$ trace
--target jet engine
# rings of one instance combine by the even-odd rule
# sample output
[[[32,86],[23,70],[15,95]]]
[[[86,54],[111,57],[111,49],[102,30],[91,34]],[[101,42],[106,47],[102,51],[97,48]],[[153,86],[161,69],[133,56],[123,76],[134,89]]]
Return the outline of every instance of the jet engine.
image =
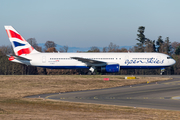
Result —
[[[112,73],[121,71],[120,70],[120,65],[118,64],[111,64],[113,65],[108,65],[100,67],[97,67],[97,72],[108,73]]]

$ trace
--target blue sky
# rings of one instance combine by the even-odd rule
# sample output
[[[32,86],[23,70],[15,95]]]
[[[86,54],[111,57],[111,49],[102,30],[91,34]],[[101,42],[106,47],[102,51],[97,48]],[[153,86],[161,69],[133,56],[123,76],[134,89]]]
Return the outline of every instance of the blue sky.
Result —
[[[10,45],[10,43],[6,33],[4,29],[4,25],[11,25],[26,39],[31,38],[36,38],[38,43],[44,43],[49,40],[53,41],[58,44],[63,45],[67,45],[71,47],[87,47],[96,46],[103,47],[108,46],[110,42],[112,42],[120,46],[132,46],[136,44],[137,30],[139,26],[145,26],[145,33],[146,37],[152,40],[157,40],[158,36],[162,36],[164,40],[168,36],[171,42],[175,41],[180,42],[180,1],[178,0],[111,0],[0,0],[0,45]]]

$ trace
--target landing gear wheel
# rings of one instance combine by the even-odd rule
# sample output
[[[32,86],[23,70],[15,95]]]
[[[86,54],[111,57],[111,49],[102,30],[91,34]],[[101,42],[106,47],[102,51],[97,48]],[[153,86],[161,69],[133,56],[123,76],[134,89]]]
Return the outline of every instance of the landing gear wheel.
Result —
[[[96,73],[94,72],[89,71],[87,74],[88,75],[96,75]]]
[[[95,71],[94,73],[93,71],[92,75],[96,75]]]
[[[90,70],[87,74],[87,75],[91,75],[91,74]]]

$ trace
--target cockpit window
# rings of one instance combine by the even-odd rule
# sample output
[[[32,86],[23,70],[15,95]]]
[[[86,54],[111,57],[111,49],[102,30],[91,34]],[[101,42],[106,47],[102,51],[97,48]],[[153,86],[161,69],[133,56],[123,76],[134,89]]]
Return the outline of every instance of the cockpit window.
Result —
[[[172,59],[172,57],[167,57],[167,59]]]

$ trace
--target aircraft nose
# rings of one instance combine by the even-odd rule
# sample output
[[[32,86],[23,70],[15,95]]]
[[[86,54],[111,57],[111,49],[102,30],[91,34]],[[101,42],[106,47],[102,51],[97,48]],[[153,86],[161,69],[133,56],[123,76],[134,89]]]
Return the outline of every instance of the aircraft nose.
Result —
[[[176,62],[173,58],[172,60],[172,64],[173,66]]]

